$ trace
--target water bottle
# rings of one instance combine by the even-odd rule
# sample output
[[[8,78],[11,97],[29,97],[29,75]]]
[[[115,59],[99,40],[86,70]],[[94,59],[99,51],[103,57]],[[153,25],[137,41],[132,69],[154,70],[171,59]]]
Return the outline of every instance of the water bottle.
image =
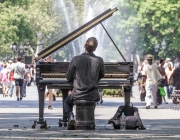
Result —
[[[122,112],[122,114],[120,118],[120,130],[125,130],[126,128],[126,115],[125,117],[124,112]]]

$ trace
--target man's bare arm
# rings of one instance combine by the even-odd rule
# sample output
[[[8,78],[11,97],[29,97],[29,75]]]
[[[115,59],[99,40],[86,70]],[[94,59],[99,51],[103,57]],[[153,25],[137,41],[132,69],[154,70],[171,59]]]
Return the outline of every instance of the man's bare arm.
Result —
[[[144,76],[143,74],[141,82],[141,86],[145,86],[146,78],[145,74]]]

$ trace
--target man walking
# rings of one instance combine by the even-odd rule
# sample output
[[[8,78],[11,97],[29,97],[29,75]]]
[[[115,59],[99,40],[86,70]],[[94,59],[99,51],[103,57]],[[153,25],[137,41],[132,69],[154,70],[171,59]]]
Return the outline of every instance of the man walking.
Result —
[[[25,64],[23,63],[21,63],[21,57],[18,57],[17,59],[17,63],[15,63],[12,69],[13,72],[14,70],[14,75],[16,90],[17,101],[22,100],[22,88],[25,72]]]
[[[78,56],[74,57],[69,65],[69,68],[66,75],[67,80],[73,82],[73,88],[72,93],[70,90],[69,92],[69,96],[65,99],[64,104],[64,108],[66,113],[67,113],[69,121],[68,122],[68,130],[70,130],[74,129],[75,119],[74,121],[74,116],[72,111],[73,107],[73,101],[78,100],[87,100],[96,101],[96,102],[100,100],[98,86],[98,82],[103,76],[104,78],[104,63],[102,58],[97,56],[93,53],[96,50],[98,43],[97,39],[94,37],[90,37],[86,42],[84,48],[85,48],[85,52]]]
[[[154,108],[157,109],[157,94],[158,86],[158,82],[161,81],[162,77],[162,76],[159,71],[157,65],[152,63],[152,60],[153,58],[151,54],[148,54],[146,60],[147,58],[148,63],[144,68],[142,74],[143,78],[142,76],[142,85],[140,86],[145,86],[146,92],[146,99],[145,97],[146,103],[146,109],[150,109],[151,101],[152,96],[151,98],[152,95],[153,97]]]

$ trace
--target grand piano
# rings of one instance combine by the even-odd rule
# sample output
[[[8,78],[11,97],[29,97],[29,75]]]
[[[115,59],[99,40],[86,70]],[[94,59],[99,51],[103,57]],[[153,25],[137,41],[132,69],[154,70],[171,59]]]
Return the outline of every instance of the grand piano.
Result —
[[[38,53],[38,55],[35,59],[36,63],[36,82],[38,91],[39,101],[39,121],[34,121],[32,128],[35,128],[36,124],[41,124],[40,128],[44,128],[48,125],[44,119],[44,99],[45,87],[47,86],[48,89],[60,89],[62,92],[62,99],[63,103],[65,102],[64,101],[68,95],[68,91],[73,88],[73,87],[72,83],[68,82],[65,77],[70,62],[42,62],[41,60],[56,51],[63,47],[70,42],[74,40],[97,25],[101,24],[107,34],[124,60],[124,62],[106,62],[104,63],[105,69],[105,77],[99,81],[98,85],[99,89],[119,89],[123,87],[124,87],[124,103],[130,103],[130,97],[132,89],[134,77],[133,76],[133,62],[126,62],[126,60],[118,48],[105,28],[102,23],[105,20],[111,16],[113,16],[111,15],[119,9],[115,8],[113,9],[109,9],[104,12],[90,21],[83,25],[77,29],[45,49]],[[59,120],[59,126],[63,126],[61,125],[67,126],[67,117],[64,111],[64,104],[63,105],[63,118]]]

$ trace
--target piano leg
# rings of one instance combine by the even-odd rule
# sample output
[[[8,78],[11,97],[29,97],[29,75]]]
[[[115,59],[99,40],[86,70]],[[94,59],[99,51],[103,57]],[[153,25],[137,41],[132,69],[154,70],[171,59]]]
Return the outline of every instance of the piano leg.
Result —
[[[65,114],[64,105],[64,101],[67,97],[68,95],[68,91],[71,89],[61,89],[62,93],[62,102],[63,106],[62,104],[63,108],[63,116],[62,121],[60,118],[59,123],[59,127],[61,127],[64,123],[64,126],[67,126],[68,119],[66,118],[68,118],[66,112]]]
[[[43,85],[39,85],[37,86],[38,90],[39,102],[39,121],[34,121],[34,123],[32,127],[33,128],[35,128],[36,124],[41,124],[40,128],[45,128],[47,125],[45,120],[44,122],[44,101],[45,87],[47,86]]]
[[[132,87],[128,86],[126,87],[124,87],[124,100],[125,106],[126,104],[130,105],[130,98],[132,90]]]

